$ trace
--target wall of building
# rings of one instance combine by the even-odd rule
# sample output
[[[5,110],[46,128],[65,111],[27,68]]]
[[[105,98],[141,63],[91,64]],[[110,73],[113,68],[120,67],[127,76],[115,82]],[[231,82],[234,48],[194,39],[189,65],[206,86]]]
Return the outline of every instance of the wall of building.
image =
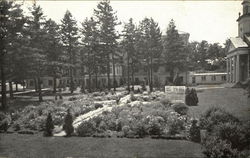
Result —
[[[188,76],[189,80],[188,78],[188,84],[192,85],[195,84],[218,84],[225,83],[227,81],[226,78],[227,73],[223,73],[225,74],[206,74],[202,75],[196,74],[189,74]]]

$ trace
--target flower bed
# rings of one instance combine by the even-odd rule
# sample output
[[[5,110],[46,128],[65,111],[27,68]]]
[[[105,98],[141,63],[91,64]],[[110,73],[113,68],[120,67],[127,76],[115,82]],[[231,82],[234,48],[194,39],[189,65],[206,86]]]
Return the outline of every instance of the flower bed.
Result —
[[[112,108],[111,112],[106,111],[98,116],[83,122],[79,125],[76,131],[79,136],[108,136],[113,135],[119,137],[137,138],[141,137],[150,136],[164,137],[177,136],[181,134],[185,136],[186,131],[190,128],[191,124],[190,118],[186,115],[181,115],[174,111],[171,107],[170,103],[164,101],[163,104],[159,101],[149,102],[145,102],[136,101],[129,103],[124,106]]]
[[[46,119],[48,113],[51,113],[54,124],[59,126],[63,124],[64,117],[66,114],[66,112],[69,107],[74,118],[82,114],[84,114],[90,111],[95,109],[95,106],[92,100],[86,100],[84,101],[80,99],[72,101],[64,101],[66,102],[59,101],[53,102],[55,101],[50,101],[41,103],[39,106],[30,106],[32,105],[25,107],[22,111],[18,111],[12,114],[13,118],[12,120],[13,120],[12,128],[14,128],[14,130],[19,130],[23,128],[26,129],[36,130],[40,131],[43,130]]]

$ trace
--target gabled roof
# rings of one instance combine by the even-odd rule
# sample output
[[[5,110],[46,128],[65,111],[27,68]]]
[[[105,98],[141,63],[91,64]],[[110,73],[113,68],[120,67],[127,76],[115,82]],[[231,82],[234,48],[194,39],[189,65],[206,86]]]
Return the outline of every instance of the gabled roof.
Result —
[[[234,38],[230,38],[230,40],[232,44],[235,48],[247,48],[248,46],[246,42],[244,42],[242,38],[238,37],[232,37]]]

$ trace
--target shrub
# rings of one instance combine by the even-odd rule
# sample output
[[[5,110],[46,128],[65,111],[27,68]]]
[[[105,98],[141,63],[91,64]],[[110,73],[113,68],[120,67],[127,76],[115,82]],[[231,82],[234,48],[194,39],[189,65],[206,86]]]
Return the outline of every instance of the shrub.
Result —
[[[166,107],[170,107],[171,103],[171,102],[168,98],[164,97],[160,99],[160,103]]]
[[[201,140],[200,132],[200,128],[197,124],[198,121],[197,120],[193,120],[191,125],[189,133],[190,135],[190,140],[196,142],[200,142]]]
[[[189,106],[197,106],[198,102],[199,102],[198,99],[197,93],[196,90],[192,88],[190,91],[189,88],[187,88],[185,94],[186,92],[185,100],[185,104]]]
[[[73,118],[71,114],[69,108],[67,111],[67,115],[65,117],[64,122],[63,129],[66,133],[66,136],[71,136],[71,135],[74,131],[73,122]]]
[[[183,103],[176,103],[172,105],[172,109],[173,108],[175,112],[179,113],[181,115],[186,115],[188,110],[188,107]]]
[[[202,129],[205,129],[209,132],[211,132],[215,126],[221,123],[234,122],[239,122],[239,119],[230,113],[220,108],[216,107],[213,107],[209,109],[203,114],[202,115],[200,119],[200,125]]]
[[[79,136],[83,136],[83,137],[87,136],[91,136],[96,132],[96,128],[95,123],[91,120],[87,120],[89,121],[85,121],[80,124],[76,130],[76,131],[78,135]]]
[[[102,108],[103,106],[103,105],[99,103],[95,103],[95,109]]]
[[[126,125],[122,127],[122,130],[124,134],[124,136],[127,136],[130,130],[130,127]]]
[[[232,145],[232,148],[236,148],[240,151],[247,147],[248,144],[249,146],[249,127],[245,126],[246,125],[242,125],[239,123],[233,122],[230,122],[226,123],[222,123],[216,126],[213,131],[213,135],[215,135],[220,138],[220,139],[229,141]]]
[[[131,91],[130,93],[130,97],[131,101],[136,101],[136,97],[135,97],[133,92]]]
[[[208,137],[205,141],[203,145],[205,149],[204,150],[203,152],[207,157],[212,158],[238,158],[238,151],[236,149],[232,149],[231,144],[231,143],[224,140],[222,140],[218,137],[214,137],[214,136],[212,137]]]
[[[46,120],[45,128],[44,135],[47,136],[51,136],[54,134],[52,134],[54,127],[53,121],[52,118],[51,113],[49,113]]]
[[[9,126],[11,121],[9,117],[5,114],[2,112],[0,112],[0,130],[2,130],[6,132]]]

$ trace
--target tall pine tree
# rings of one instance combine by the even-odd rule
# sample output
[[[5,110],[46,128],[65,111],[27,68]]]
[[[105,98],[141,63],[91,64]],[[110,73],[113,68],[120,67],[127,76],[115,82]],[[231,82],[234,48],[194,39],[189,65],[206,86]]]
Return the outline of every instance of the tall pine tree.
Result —
[[[25,20],[23,16],[22,10],[20,9],[20,5],[18,5],[11,1],[3,0],[1,1],[0,2],[0,22],[1,20],[0,27],[0,68],[1,74],[0,72],[1,82],[1,95],[2,95],[1,99],[2,109],[6,109],[7,105],[6,88],[6,79],[12,80],[14,75],[14,62],[10,62],[11,57],[13,57],[18,51],[18,46],[20,42],[20,38],[23,27]]]
[[[76,85],[75,84],[76,69],[76,65],[78,61],[78,43],[79,45],[78,38],[79,38],[78,33],[77,23],[76,20],[74,20],[71,13],[67,10],[62,20],[61,21],[62,25],[61,26],[61,39],[63,43],[63,47],[64,47],[67,54],[70,80],[70,90],[72,94],[74,90]]]
[[[180,36],[176,27],[173,18],[169,23],[166,34],[166,38],[164,40],[164,44],[163,42],[164,48],[163,54],[166,64],[166,68],[169,72],[170,70],[170,78],[171,78],[170,82],[174,83],[174,79],[175,80],[178,78],[179,72],[185,69],[186,62],[187,56],[186,51],[185,53],[186,48],[183,40]]]
[[[100,44],[102,44],[102,49],[103,49],[106,61],[105,61],[107,77],[108,79],[108,87],[109,91],[111,89],[110,78],[110,65],[112,62],[113,77],[113,81],[114,91],[115,89],[116,81],[115,66],[115,62],[116,50],[118,45],[117,40],[119,38],[118,34],[114,28],[118,25],[116,13],[113,9],[110,4],[110,1],[106,0],[104,0],[97,5],[97,9],[93,10],[95,15],[98,20],[99,33],[100,39]]]

